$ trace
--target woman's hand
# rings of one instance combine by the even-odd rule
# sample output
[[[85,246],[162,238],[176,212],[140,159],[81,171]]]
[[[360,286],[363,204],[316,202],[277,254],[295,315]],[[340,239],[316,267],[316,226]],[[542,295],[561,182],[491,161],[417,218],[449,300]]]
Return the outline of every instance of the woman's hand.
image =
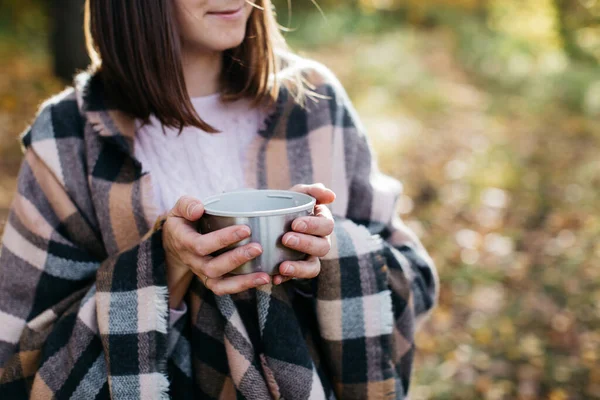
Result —
[[[307,194],[313,197],[318,201],[314,209],[314,216],[299,217],[292,222],[292,231],[285,234],[282,239],[283,244],[288,247],[309,254],[308,258],[303,261],[286,261],[280,264],[279,269],[280,275],[276,275],[273,279],[273,283],[277,285],[292,278],[315,278],[320,272],[321,265],[319,257],[325,256],[329,251],[331,247],[330,235],[333,231],[334,225],[333,217],[330,211],[324,204],[331,204],[335,199],[335,193],[320,183],[309,185],[300,184],[293,186],[290,190]]]
[[[214,252],[245,239],[249,237],[251,233],[249,227],[245,225],[238,225],[227,227],[217,231],[206,234],[197,233],[194,222],[201,218],[204,212],[203,204],[198,200],[188,196],[182,196],[168,214],[167,218],[163,226],[163,246],[166,252],[167,280],[170,296],[170,307],[175,308],[179,306],[183,297],[186,293],[193,274],[197,275],[206,287],[218,295],[232,294],[241,292],[270,282],[270,276],[263,272],[241,275],[223,277],[228,273],[248,261],[258,256],[263,252],[259,243],[252,243],[233,249],[215,257],[209,256]]]

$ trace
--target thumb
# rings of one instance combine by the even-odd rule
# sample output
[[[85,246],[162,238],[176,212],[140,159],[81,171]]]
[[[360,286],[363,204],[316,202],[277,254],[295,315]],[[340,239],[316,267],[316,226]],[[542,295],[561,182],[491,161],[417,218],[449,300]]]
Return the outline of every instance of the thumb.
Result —
[[[334,192],[330,189],[326,187],[321,183],[317,183],[313,184],[297,184],[289,190],[307,194],[315,198],[318,204],[330,204],[335,200],[336,196]]]
[[[192,222],[198,220],[203,215],[204,211],[204,207],[201,201],[193,197],[189,196],[183,196],[179,198],[176,204],[169,213],[169,216],[177,217],[182,218]]]

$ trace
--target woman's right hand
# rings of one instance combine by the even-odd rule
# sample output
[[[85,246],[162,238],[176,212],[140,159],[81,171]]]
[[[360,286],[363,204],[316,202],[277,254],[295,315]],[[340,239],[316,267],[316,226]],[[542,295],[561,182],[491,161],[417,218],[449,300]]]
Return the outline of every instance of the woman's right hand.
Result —
[[[201,234],[196,230],[194,222],[200,219],[204,212],[203,204],[198,200],[189,196],[182,196],[168,214],[163,227],[163,245],[166,254],[167,274],[167,280],[170,296],[170,307],[175,308],[179,306],[183,297],[186,293],[193,274],[197,275],[207,288],[217,295],[234,294],[269,283],[272,279],[267,273],[261,272],[244,275],[224,276],[246,262],[260,255],[263,251],[259,243],[250,243],[228,251],[216,257],[210,256],[213,252],[250,237],[250,228],[245,225],[237,225],[228,227],[206,234]]]

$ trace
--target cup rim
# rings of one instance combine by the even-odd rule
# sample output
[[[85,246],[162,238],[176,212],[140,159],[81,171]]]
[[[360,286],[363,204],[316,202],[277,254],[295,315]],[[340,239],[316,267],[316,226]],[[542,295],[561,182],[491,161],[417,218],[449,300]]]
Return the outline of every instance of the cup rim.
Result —
[[[222,193],[205,198],[202,202],[204,206],[204,213],[212,216],[233,217],[253,217],[270,216],[292,214],[308,210],[312,210],[316,204],[316,199],[309,195],[295,191],[285,190],[263,189],[242,189]],[[264,193],[267,197],[268,195],[283,196],[293,196],[307,201],[306,203],[298,206],[271,210],[257,211],[250,211],[246,212],[240,211],[232,211],[226,212],[215,210],[210,208],[210,204],[218,200],[223,196],[232,195],[248,192],[248,191]]]

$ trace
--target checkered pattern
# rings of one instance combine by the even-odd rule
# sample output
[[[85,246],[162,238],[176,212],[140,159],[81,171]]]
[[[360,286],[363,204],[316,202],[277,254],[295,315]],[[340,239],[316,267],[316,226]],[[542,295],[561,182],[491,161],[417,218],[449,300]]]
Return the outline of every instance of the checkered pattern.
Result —
[[[336,219],[331,252],[322,259],[322,272],[316,280],[269,285],[233,296],[215,296],[195,278],[185,298],[190,312],[172,327],[168,327],[168,300],[160,218],[152,201],[152,180],[133,156],[134,121],[105,102],[100,78],[82,73],[74,86],[45,103],[32,126],[21,136],[25,155],[18,179],[18,189],[4,233],[0,258],[0,398],[123,399],[205,398],[210,399],[402,399],[407,393],[412,363],[415,323],[435,304],[437,280],[433,263],[419,242],[394,213],[401,184],[379,172],[369,141],[337,79],[321,65],[297,58],[288,68],[299,68],[317,92],[300,108],[285,87],[247,153],[246,178],[247,187],[285,189],[299,183],[321,182],[335,191],[338,197],[330,207]]]

